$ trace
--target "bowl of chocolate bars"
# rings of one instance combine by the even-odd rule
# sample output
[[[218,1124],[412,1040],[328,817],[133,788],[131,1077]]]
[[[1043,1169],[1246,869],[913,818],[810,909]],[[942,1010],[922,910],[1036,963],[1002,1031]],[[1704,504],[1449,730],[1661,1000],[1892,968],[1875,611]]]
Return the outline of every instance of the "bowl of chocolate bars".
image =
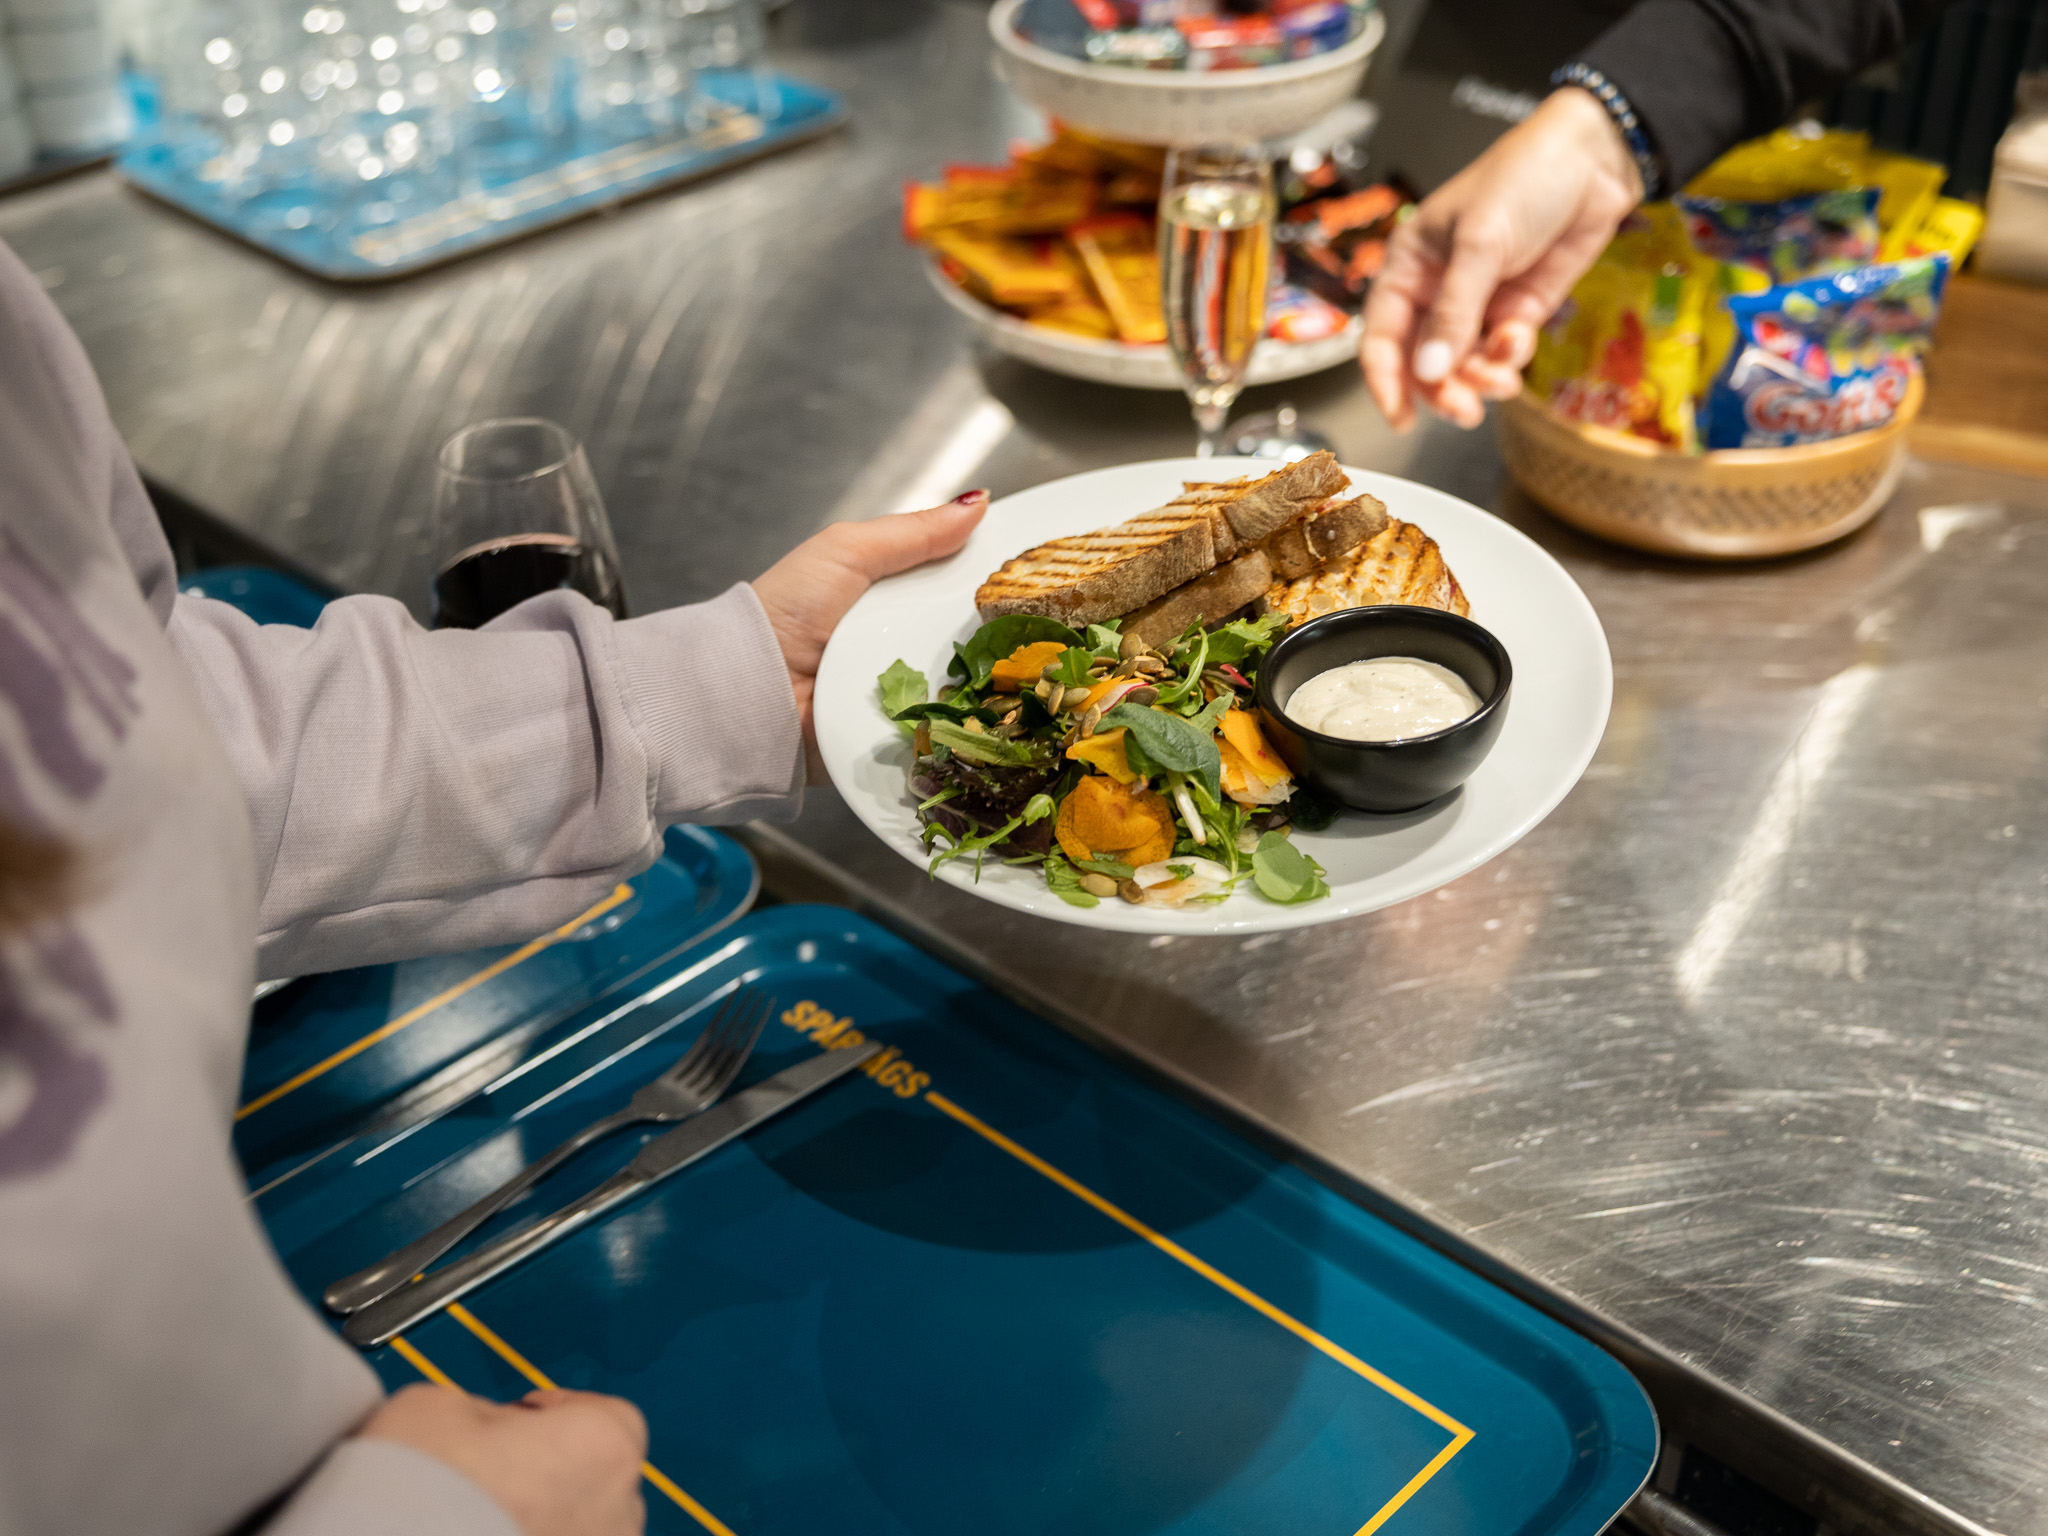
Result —
[[[1161,146],[1235,136],[1270,140],[1299,132],[1355,95],[1386,27],[1375,0],[1136,0],[999,0],[988,15],[997,72],[1020,97],[1062,123],[1118,139]]]

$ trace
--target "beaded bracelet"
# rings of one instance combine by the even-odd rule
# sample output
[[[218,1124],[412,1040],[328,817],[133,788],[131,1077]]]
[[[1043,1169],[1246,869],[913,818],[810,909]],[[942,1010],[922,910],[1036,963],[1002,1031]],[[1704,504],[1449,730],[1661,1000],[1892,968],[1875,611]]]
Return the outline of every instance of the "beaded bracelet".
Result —
[[[1660,159],[1638,115],[1626,95],[1601,71],[1581,61],[1560,67],[1549,79],[1553,87],[1576,86],[1593,95],[1613,121],[1643,179],[1645,201],[1657,198],[1663,190],[1664,174]]]

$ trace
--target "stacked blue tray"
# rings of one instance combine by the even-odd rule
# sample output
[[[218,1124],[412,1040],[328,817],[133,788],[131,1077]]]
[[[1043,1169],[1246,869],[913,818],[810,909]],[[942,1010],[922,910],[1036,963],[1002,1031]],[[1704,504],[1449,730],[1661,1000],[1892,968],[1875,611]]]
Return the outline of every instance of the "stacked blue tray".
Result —
[[[813,1053],[876,1039],[887,1048],[867,1066],[414,1328],[369,1358],[392,1387],[425,1378],[503,1400],[547,1384],[623,1393],[648,1414],[650,1530],[752,1536],[1130,1535],[1359,1536],[1384,1531],[1595,1536],[1641,1486],[1656,1456],[1656,1421],[1632,1376],[1596,1347],[1439,1253],[876,926],[835,908],[783,907],[753,914],[650,971],[642,995],[575,1014],[489,1083],[398,1137],[365,1136],[258,1197],[258,1208],[292,1274],[309,1296],[449,1215],[676,1060],[721,1001],[743,987],[777,1003],[742,1087]],[[566,1201],[622,1166],[646,1135],[630,1132],[579,1156],[478,1239]]]
[[[671,958],[730,924],[751,907],[760,883],[752,857],[732,839],[701,827],[671,827],[658,861],[555,929],[524,943],[301,978],[255,1004],[235,1128],[235,1146],[254,1188],[266,1185],[373,1122],[390,1127],[516,1060],[565,1020],[612,999],[636,998]]]

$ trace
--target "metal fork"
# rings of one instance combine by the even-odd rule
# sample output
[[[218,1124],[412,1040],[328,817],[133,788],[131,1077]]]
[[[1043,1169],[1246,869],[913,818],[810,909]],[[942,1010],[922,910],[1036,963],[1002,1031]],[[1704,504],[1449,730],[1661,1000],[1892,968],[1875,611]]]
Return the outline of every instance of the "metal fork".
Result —
[[[398,1289],[574,1154],[621,1129],[640,1123],[666,1123],[686,1119],[713,1105],[739,1075],[776,1003],[742,989],[726,1000],[691,1048],[668,1070],[638,1090],[626,1108],[587,1125],[505,1183],[424,1236],[364,1269],[334,1282],[322,1293],[325,1306],[339,1314],[354,1313]]]

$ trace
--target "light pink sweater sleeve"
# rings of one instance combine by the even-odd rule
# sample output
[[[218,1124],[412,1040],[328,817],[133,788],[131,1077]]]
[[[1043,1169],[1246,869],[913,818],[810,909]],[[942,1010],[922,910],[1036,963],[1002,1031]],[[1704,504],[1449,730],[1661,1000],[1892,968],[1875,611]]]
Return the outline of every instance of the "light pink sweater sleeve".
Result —
[[[524,939],[570,919],[659,855],[662,829],[678,820],[715,824],[795,814],[805,767],[795,702],[774,634],[753,589],[741,583],[712,601],[621,622],[569,591],[534,598],[477,631],[426,631],[394,600],[355,596],[330,604],[312,630],[258,625],[226,604],[188,595],[178,598],[168,629],[239,776],[254,826],[260,892],[259,973],[280,976]]]

